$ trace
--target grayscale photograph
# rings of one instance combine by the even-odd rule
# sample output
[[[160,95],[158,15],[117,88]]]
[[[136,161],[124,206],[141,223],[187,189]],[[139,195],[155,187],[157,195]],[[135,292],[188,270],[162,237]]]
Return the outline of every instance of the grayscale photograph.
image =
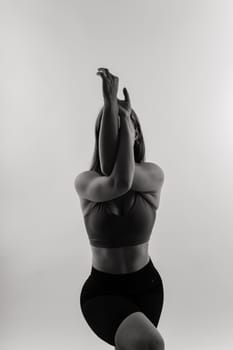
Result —
[[[91,0],[0,0],[0,87],[1,180],[0,268],[0,350],[233,350],[233,183],[233,1],[227,0]]]

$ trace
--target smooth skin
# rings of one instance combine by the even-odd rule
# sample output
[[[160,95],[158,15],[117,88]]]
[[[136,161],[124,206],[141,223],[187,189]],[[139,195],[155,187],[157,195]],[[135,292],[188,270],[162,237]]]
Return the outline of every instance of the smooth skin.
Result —
[[[125,172],[128,165],[127,171],[132,179],[132,182],[125,187],[126,181],[123,187],[113,185],[111,175],[112,169],[105,167],[106,176],[102,176],[94,171],[89,171],[83,172],[76,177],[75,182],[75,187],[80,197],[83,211],[87,211],[91,201],[100,202],[107,200],[116,199],[132,190],[146,193],[147,200],[158,209],[159,203],[160,193],[163,181],[163,172],[161,168],[154,163],[146,162],[138,164],[133,161],[133,142],[135,138],[135,134],[129,119],[129,113],[131,106],[129,95],[126,90],[124,93],[125,99],[120,107],[116,95],[118,86],[115,79],[110,78],[106,84],[107,74],[105,71],[101,76],[105,82],[103,85],[104,103],[106,103],[101,123],[106,124],[107,128],[103,125],[101,126],[102,130],[101,137],[106,141],[109,132],[113,136],[110,140],[112,147],[107,144],[100,152],[103,167],[110,164],[109,159],[114,164],[120,165]],[[122,321],[115,334],[115,350],[164,350],[164,341],[158,330],[151,322],[144,313],[138,311],[131,314]],[[92,265],[99,270],[105,271],[109,273],[128,273],[136,271],[142,268],[149,262],[148,245],[149,241],[135,246],[113,248],[95,247],[91,245],[92,253]],[[122,152],[118,152],[121,156],[120,163],[115,161],[114,152],[111,152],[114,147],[114,135],[116,135],[115,142],[117,141],[119,126],[119,116],[122,123],[122,132],[124,129],[124,137],[120,139],[120,149],[124,151],[127,146],[127,155]],[[104,162],[107,156],[108,162]]]
[[[121,117],[130,119],[131,115],[131,103],[128,91],[125,87],[123,91],[125,99],[120,101],[117,97],[119,78],[110,73],[107,68],[99,68],[97,74],[102,77],[103,85],[104,111],[109,117],[107,126],[108,128],[106,135],[110,133],[111,137],[107,141],[104,137],[104,132],[100,133],[100,153],[104,159],[104,151],[112,149],[112,153],[106,155],[107,163],[112,165],[114,164],[116,148],[114,146],[117,142],[118,130],[120,126],[116,127],[116,121],[120,122]],[[158,330],[143,312],[136,312],[131,314],[122,321],[115,335],[115,350],[165,350],[164,341]],[[107,266],[106,262],[112,259],[116,261],[118,265],[121,260],[124,264],[128,262],[129,269],[137,270],[145,265],[149,261],[148,246],[148,242],[137,246],[118,248],[108,248],[92,247],[93,253],[93,259],[96,259],[95,263],[102,265],[102,269]],[[138,137],[138,132],[135,128],[133,122],[131,122],[132,134],[136,141]],[[111,141],[111,147],[109,147],[108,141]],[[132,259],[135,265],[132,268]],[[112,171],[109,167],[108,174]],[[102,158],[102,165],[105,163]],[[114,123],[111,125],[111,120]],[[101,135],[104,139],[101,139]],[[115,273],[119,273],[117,270]]]
[[[120,125],[120,121],[121,117],[126,117],[133,132],[135,130],[134,126],[132,122],[131,109],[130,101],[128,92],[126,88],[123,89],[125,99],[123,100],[118,99],[117,96],[119,82],[119,78],[108,71],[109,69],[99,68],[97,73],[102,79],[102,87],[103,97],[104,103],[99,135],[99,154],[101,169],[104,175],[108,176],[111,172],[114,165],[117,151],[118,141],[118,136]],[[137,140],[138,136],[138,131],[136,128],[134,139]]]

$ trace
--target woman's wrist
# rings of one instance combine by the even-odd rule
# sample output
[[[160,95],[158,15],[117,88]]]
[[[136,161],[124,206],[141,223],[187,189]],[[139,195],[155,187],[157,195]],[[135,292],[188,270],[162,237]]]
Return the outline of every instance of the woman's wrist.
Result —
[[[109,107],[115,106],[118,105],[117,98],[104,98],[104,106]]]
[[[104,102],[104,110],[109,114],[114,115],[115,118],[117,118],[119,111],[119,109],[118,104],[116,99],[116,101],[112,100],[109,100]]]

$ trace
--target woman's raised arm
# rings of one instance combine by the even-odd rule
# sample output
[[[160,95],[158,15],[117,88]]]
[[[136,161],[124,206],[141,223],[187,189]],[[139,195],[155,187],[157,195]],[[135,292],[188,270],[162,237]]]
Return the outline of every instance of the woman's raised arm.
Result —
[[[119,80],[116,76],[112,75],[107,69],[103,68],[99,68],[97,74],[100,75],[103,81],[103,93],[104,103],[103,112],[101,120],[100,130],[99,135],[99,151],[100,165],[102,173],[106,176],[110,175],[113,169],[114,163],[115,163],[118,145],[119,125],[119,120],[118,111],[119,111],[117,99],[118,84]]]
[[[120,126],[120,135],[119,139],[120,139],[118,151],[115,164],[112,172],[110,176],[114,178],[116,183],[120,186],[130,188],[134,179],[135,169],[134,149],[135,131],[134,126],[132,122],[130,117],[131,111],[131,105],[129,96],[128,92],[125,87],[123,90],[125,97],[125,106],[119,106]]]

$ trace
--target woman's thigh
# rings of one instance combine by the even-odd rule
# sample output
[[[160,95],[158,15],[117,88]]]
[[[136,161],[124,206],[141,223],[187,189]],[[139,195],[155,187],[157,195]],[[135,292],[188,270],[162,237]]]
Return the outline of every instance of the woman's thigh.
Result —
[[[88,324],[97,336],[103,340],[111,345],[115,346],[114,336],[117,330],[122,321],[129,315],[135,312],[141,311],[140,309],[132,300],[119,295],[105,295],[101,296],[97,296],[90,299],[81,304],[81,309],[85,319]]]
[[[161,284],[155,287],[155,289],[151,291],[148,291],[139,295],[132,296],[132,301],[139,307],[140,311],[144,313],[154,325],[156,328],[158,325],[162,310],[164,301],[164,292],[162,284]]]

